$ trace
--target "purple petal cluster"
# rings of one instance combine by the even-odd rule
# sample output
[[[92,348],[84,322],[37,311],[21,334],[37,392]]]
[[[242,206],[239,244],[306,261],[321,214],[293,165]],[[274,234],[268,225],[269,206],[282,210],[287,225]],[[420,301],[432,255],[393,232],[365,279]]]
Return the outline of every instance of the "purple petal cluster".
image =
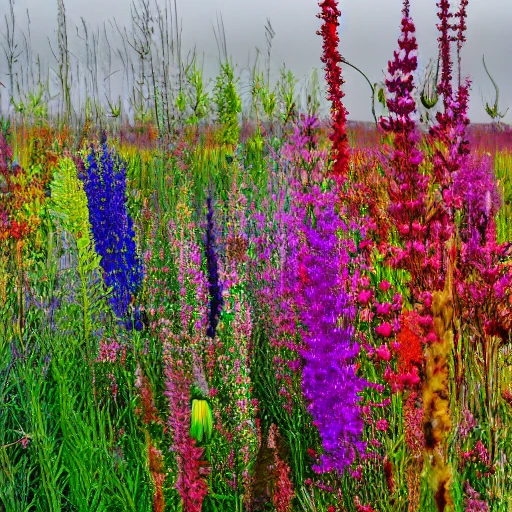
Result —
[[[85,167],[85,172],[81,172],[79,177],[83,182],[88,201],[89,217],[96,251],[101,257],[100,263],[104,273],[105,284],[113,289],[110,299],[111,306],[117,317],[126,322],[127,327],[131,327],[132,321],[127,318],[132,299],[140,289],[144,276],[142,262],[136,250],[134,226],[126,207],[126,168],[121,158],[107,147],[106,139],[104,135],[98,149],[92,145]],[[135,317],[135,328],[142,329],[142,323]]]
[[[489,223],[495,216],[500,206],[500,198],[490,158],[485,156],[469,158],[465,160],[462,167],[454,178],[453,189],[455,195],[461,198],[464,209],[464,223],[460,231],[462,241],[476,247],[486,244],[486,236]]]
[[[337,471],[341,474],[354,460],[357,453],[364,453],[365,445],[361,440],[364,426],[361,416],[359,402],[361,398],[359,394],[368,383],[356,375],[355,359],[359,352],[359,345],[353,341],[355,308],[346,290],[347,269],[346,264],[348,255],[339,234],[346,229],[335,210],[337,194],[321,192],[317,187],[308,198],[313,211],[314,224],[310,219],[303,228],[305,242],[301,251],[300,264],[304,270],[301,274],[304,298],[306,305],[302,318],[305,329],[304,338],[306,349],[301,352],[304,360],[303,379],[303,391],[309,403],[308,408],[320,433],[324,450],[320,464],[313,469],[319,472]]]
[[[465,490],[466,496],[464,501],[465,507],[465,512],[489,512],[489,506],[487,502],[481,498],[480,494],[476,490],[471,487],[467,480],[465,486]]]

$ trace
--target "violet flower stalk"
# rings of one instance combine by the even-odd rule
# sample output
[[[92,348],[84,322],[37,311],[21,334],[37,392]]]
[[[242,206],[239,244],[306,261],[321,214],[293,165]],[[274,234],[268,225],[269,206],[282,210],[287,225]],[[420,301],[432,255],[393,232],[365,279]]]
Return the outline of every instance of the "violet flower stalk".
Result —
[[[299,275],[299,256],[301,224],[304,213],[301,209],[300,200],[294,201],[295,207],[289,210],[287,204],[290,187],[299,189],[312,183],[321,182],[324,172],[323,166],[327,156],[326,151],[317,149],[317,131],[319,126],[318,119],[314,116],[305,116],[301,115],[288,141],[282,146],[279,156],[275,155],[279,168],[283,170],[281,175],[273,174],[268,186],[267,204],[263,206],[267,213],[253,213],[254,225],[254,233],[251,239],[254,244],[253,254],[258,255],[251,266],[253,276],[250,281],[258,285],[255,287],[257,310],[261,316],[266,335],[271,345],[272,362],[279,388],[280,404],[287,413],[292,414],[294,401],[302,395],[300,384],[301,362],[299,354],[304,345],[300,335],[300,313],[305,307],[303,300]]]
[[[454,182],[453,191],[463,202],[461,221],[459,229],[460,245],[457,263],[455,269],[456,315],[460,320],[460,332],[471,332],[470,344],[458,343],[456,363],[454,367],[457,393],[462,394],[471,384],[467,382],[466,365],[462,361],[472,361],[482,367],[483,382],[482,386],[485,398],[487,421],[494,423],[498,408],[499,390],[499,367],[498,360],[492,356],[497,343],[506,343],[509,339],[512,328],[511,315],[512,274],[506,262],[500,261],[503,249],[497,242],[495,217],[500,205],[500,200],[490,157],[475,157],[466,159]],[[494,459],[499,459],[497,431],[490,436],[490,450]]]
[[[466,481],[464,486],[465,494],[464,504],[465,506],[465,512],[489,512],[489,504],[482,498],[481,494],[474,489],[470,486],[469,481]]]
[[[207,218],[207,224],[204,247],[205,254],[206,258],[209,287],[208,287],[210,299],[208,321],[208,325],[206,335],[214,340],[221,310],[223,305],[222,288],[219,278],[219,274],[218,257],[216,248],[214,214],[211,194],[207,199],[207,205],[208,209]]]
[[[353,340],[355,309],[345,289],[348,276],[347,261],[348,255],[339,236],[339,231],[347,231],[334,209],[336,193],[322,193],[316,186],[311,195],[304,199],[312,204],[316,221],[314,228],[310,220],[303,230],[306,242],[301,251],[301,266],[306,270],[302,277],[304,298],[309,307],[303,311],[303,322],[305,326],[304,340],[306,347],[302,354],[304,360],[303,379],[304,394],[309,403],[308,408],[320,433],[324,450],[320,464],[313,469],[320,472],[335,470],[341,474],[355,459],[357,453],[363,454],[365,449],[362,439],[364,424],[361,416],[359,402],[361,398],[359,394],[367,383],[356,375],[355,362],[360,346]]]
[[[103,269],[105,284],[113,289],[110,301],[113,310],[118,318],[126,322],[126,326],[130,329],[132,321],[128,317],[130,303],[141,288],[144,276],[141,258],[137,255],[133,221],[126,208],[126,168],[121,158],[107,147],[106,136],[103,135],[99,149],[91,145],[91,151],[87,158],[86,169],[79,176],[83,182],[88,201],[89,217],[96,251],[101,257],[100,265]],[[138,316],[135,320],[138,331],[143,327]]]
[[[460,236],[465,250],[462,256],[470,266],[476,265],[483,270],[489,262],[485,262],[481,259],[483,255],[479,250],[490,243],[495,250],[498,243],[489,231],[490,227],[494,233],[494,220],[500,206],[500,198],[490,158],[484,155],[483,157],[468,159],[465,164],[454,179],[453,188],[454,194],[463,201],[464,209],[463,222],[460,228]]]

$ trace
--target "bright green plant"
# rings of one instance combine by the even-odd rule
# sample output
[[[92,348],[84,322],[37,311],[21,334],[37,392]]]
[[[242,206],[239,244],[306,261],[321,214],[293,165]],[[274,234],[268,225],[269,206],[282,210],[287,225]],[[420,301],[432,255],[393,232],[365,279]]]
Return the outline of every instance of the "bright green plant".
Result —
[[[291,121],[295,120],[297,114],[296,91],[297,80],[291,71],[283,67],[280,72],[281,76],[278,85],[278,97],[280,105],[280,117],[284,125]]]
[[[44,87],[40,82],[38,92],[28,92],[25,102],[21,99],[17,102],[11,97],[11,104],[13,105],[16,112],[22,115],[22,118],[33,118],[38,124],[43,120],[48,118],[48,106],[43,97],[45,91]]]
[[[189,124],[197,124],[208,116],[210,107],[210,99],[209,94],[205,89],[202,69],[198,68],[194,60],[192,67],[187,74],[187,80],[189,87],[187,94],[187,100],[192,113],[185,123]]]
[[[217,110],[217,119],[222,128],[222,142],[229,145],[236,145],[238,141],[240,130],[238,120],[238,115],[242,110],[242,103],[236,87],[238,79],[235,79],[233,66],[227,61],[222,65],[214,88],[214,100]]]
[[[499,111],[498,102],[499,104],[499,88],[497,84],[490,74],[488,70],[486,65],[484,56],[482,56],[482,60],[485,71],[492,83],[495,90],[495,100],[492,106],[487,102],[485,104],[485,109],[487,113],[490,117],[493,122],[497,119],[499,125],[500,120],[505,116],[509,109],[508,109],[503,113]]]
[[[99,312],[100,308],[105,306],[100,299],[103,294],[100,285],[94,277],[99,271],[100,256],[95,253],[88,217],[87,198],[82,184],[76,175],[76,167],[71,159],[67,158],[61,161],[51,185],[52,195],[50,208],[58,224],[66,232],[70,233],[76,245],[77,255],[77,268],[80,278],[80,289],[83,320],[82,329],[83,338],[87,342],[91,333],[93,323],[92,318],[94,312]]]

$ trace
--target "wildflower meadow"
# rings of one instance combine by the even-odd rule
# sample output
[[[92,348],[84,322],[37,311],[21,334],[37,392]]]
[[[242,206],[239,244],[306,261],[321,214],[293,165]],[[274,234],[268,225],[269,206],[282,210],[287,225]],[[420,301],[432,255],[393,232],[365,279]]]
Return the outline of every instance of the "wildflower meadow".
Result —
[[[317,7],[323,76],[316,72],[300,80],[285,68],[271,81],[269,67],[274,33],[269,21],[265,28],[267,48],[254,63],[247,87],[243,87],[219,21],[216,32],[219,54],[217,77],[207,81],[198,54],[181,52],[176,0],[134,0],[131,4],[132,27],[71,25],[64,0],[58,0],[58,26],[50,72],[39,58],[13,0],[4,0],[0,95],[9,102],[0,119],[0,512],[508,512],[512,507],[512,137],[491,70],[482,62],[496,90],[495,104],[482,106],[490,117],[487,125],[472,125],[467,112],[474,83],[461,73],[470,0],[428,0],[437,13],[437,58],[424,77],[419,69],[416,27],[408,0],[394,13],[396,42],[380,84],[372,86],[373,123],[352,122],[344,105],[343,74],[350,65],[338,36],[345,0],[322,0]],[[75,28],[81,50],[70,47]],[[122,44],[115,46],[110,35],[116,32]],[[121,87],[114,88],[117,66]]]

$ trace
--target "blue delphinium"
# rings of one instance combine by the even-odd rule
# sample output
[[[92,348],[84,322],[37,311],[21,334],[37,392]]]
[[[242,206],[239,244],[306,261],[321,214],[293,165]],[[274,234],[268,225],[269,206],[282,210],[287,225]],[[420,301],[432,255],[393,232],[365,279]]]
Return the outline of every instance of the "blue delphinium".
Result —
[[[208,325],[206,335],[213,339],[215,336],[221,310],[223,305],[222,290],[222,286],[219,280],[218,265],[218,259],[215,240],[215,227],[213,217],[214,214],[211,194],[207,199],[207,223],[205,239],[205,252],[209,285],[209,290],[210,300]]]
[[[89,216],[96,251],[101,257],[101,263],[105,284],[112,289],[110,303],[116,315],[128,328],[132,328],[132,320],[128,318],[130,304],[141,287],[144,276],[142,262],[136,250],[134,226],[126,207],[126,170],[124,162],[114,151],[108,148],[104,134],[97,150],[92,144],[84,169],[80,174],[88,200]],[[136,329],[140,326],[135,318]]]

